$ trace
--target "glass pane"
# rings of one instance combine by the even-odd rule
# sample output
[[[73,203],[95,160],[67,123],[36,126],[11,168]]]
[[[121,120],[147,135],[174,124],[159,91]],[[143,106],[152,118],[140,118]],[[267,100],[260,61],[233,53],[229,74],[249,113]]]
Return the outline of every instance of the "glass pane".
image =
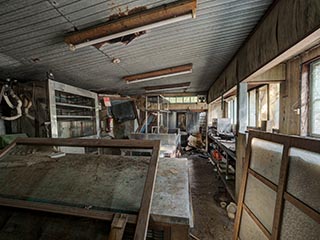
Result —
[[[176,103],[176,98],[174,97],[170,97],[170,103]]]
[[[249,126],[254,127],[256,127],[256,90],[253,90],[249,92],[249,110],[248,108],[249,116]]]
[[[289,152],[290,160],[288,176],[287,191],[288,192],[314,209],[320,212],[320,154],[315,153],[299,149],[293,148]]]
[[[279,116],[280,110],[279,112],[280,104],[279,96],[280,94],[280,84],[270,84],[269,87],[269,97],[270,113],[269,120],[271,121],[272,127],[272,128],[279,129]]]
[[[320,135],[320,61],[318,61],[312,64],[311,65],[311,134],[313,134]]]
[[[77,207],[81,208],[88,207],[91,209],[133,213],[139,210],[150,157],[125,156],[121,156],[119,149],[105,148],[91,148],[89,149],[76,147],[73,152],[73,147],[68,147],[67,151],[64,149],[52,146],[30,145],[17,145],[10,152],[0,159],[0,196],[5,197],[40,202]],[[90,151],[90,154],[80,154]]]
[[[242,214],[241,221],[239,236],[241,240],[266,240],[268,239],[261,230],[256,224],[253,220],[247,213],[244,209]]]
[[[176,103],[183,103],[183,97],[176,97]]]
[[[260,88],[259,89],[259,102],[258,119],[258,125],[260,128],[261,124],[261,121],[265,121],[268,120],[268,101],[267,90],[267,86],[265,86]]]
[[[191,102],[193,103],[197,103],[197,97],[195,96],[196,97],[191,97]]]
[[[276,201],[276,192],[274,191],[256,178],[249,173],[244,201],[247,206],[267,229],[271,234],[272,230],[274,210]]]
[[[286,200],[284,206],[283,218],[281,228],[280,239],[285,240],[290,240],[295,239],[300,240],[319,240],[320,233],[320,229],[319,224],[298,209]]]
[[[278,184],[280,169],[282,155],[283,149],[283,145],[263,140],[255,138],[253,138],[252,143],[252,150],[251,155],[250,168],[271,181],[276,184]]]
[[[190,97],[184,97],[184,101],[183,99],[184,103],[190,103]]]

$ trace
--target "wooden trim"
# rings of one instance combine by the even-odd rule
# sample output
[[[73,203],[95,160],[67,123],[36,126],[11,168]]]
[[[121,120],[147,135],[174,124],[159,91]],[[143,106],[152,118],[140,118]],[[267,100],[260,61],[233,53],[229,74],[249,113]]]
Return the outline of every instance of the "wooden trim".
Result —
[[[146,239],[147,232],[150,214],[153,194],[157,171],[160,148],[160,140],[159,142],[158,140],[153,149],[153,151],[149,165],[149,167],[144,188],[143,194],[138,217],[137,222],[136,230],[135,231],[134,240],[142,240]]]
[[[149,72],[137,74],[123,77],[123,80],[130,82],[133,82],[137,80],[141,80],[149,78],[154,78],[163,76],[164,77],[167,75],[171,74],[180,73],[188,71],[192,71],[192,64],[187,64],[185,65],[177,66],[159,70]]]
[[[6,146],[5,148],[0,151],[0,158],[2,157],[12,150],[16,145],[16,138],[12,143]]]
[[[270,141],[284,145],[286,142],[290,143],[290,148],[297,148],[318,153],[320,153],[319,143],[319,139],[313,138],[302,138],[298,136],[279,134],[274,134],[266,132],[258,131],[254,130],[250,130],[249,132],[252,136],[252,137]]]
[[[113,219],[111,226],[111,230],[110,233],[108,237],[108,240],[122,240],[124,233],[126,224],[128,220],[128,216],[129,215],[125,214],[115,213]]]
[[[246,188],[246,184],[248,176],[248,170],[250,163],[251,151],[251,147],[252,137],[250,134],[249,137],[246,149],[246,155],[243,169],[244,169],[241,183],[240,192],[239,190],[238,205],[236,215],[236,217],[234,225],[234,229],[233,240],[238,240],[238,237],[240,228],[241,218],[244,200],[244,197]]]
[[[289,147],[287,144],[284,148],[281,163],[279,178],[278,188],[276,202],[274,212],[273,224],[272,231],[272,239],[275,240],[279,238],[280,231],[281,225],[280,227],[283,211],[283,193],[285,190],[287,181],[287,177],[289,161],[289,156],[288,158],[289,151]]]
[[[18,145],[35,145],[40,144],[38,145],[55,146],[65,146],[88,147],[100,147],[123,148],[130,148],[147,149],[151,149],[157,146],[157,141],[143,140],[129,140],[119,139],[115,140],[99,139],[72,139],[52,138],[17,138],[16,143]]]
[[[18,208],[22,209],[26,209],[39,211],[73,216],[90,218],[94,219],[110,221],[113,219],[114,213],[106,211],[100,211],[89,209],[73,207],[39,202],[32,202],[23,200],[13,199],[9,199],[0,197],[0,204],[1,206]],[[129,214],[128,217],[128,222],[134,224],[137,222],[137,216]]]
[[[301,211],[311,218],[319,224],[320,224],[320,213],[315,210],[307,205],[290,194],[286,192],[284,194],[284,199],[286,200],[296,207]]]
[[[275,191],[279,190],[278,189],[277,185],[272,182],[258,173],[251,169],[248,169],[248,172],[253,176],[259,180],[263,183],[270,188]]]
[[[245,204],[243,204],[243,208],[249,215],[252,219],[262,231],[268,239],[271,239],[271,235],[270,233],[265,227],[254,214]]]
[[[190,13],[191,14],[196,10],[197,4],[197,0],[183,0],[181,1],[177,1],[169,4],[165,4],[159,7],[149,9],[135,14],[129,15],[113,21],[109,21],[103,24],[81,31],[72,33],[64,38],[64,41],[68,44],[76,45],[77,44],[107,36],[113,34],[118,33],[139,27],[147,25],[165,20]]]

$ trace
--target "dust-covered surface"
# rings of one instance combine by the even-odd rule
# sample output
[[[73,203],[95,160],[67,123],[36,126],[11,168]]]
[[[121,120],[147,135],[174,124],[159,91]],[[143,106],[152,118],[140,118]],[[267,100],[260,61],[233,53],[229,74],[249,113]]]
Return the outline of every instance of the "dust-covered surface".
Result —
[[[226,210],[221,208],[218,203],[214,199],[215,194],[223,184],[217,179],[217,173],[213,171],[213,167],[206,159],[194,156],[189,156],[189,167],[193,210],[194,218],[194,228],[190,230],[192,234],[202,240],[228,240],[232,239],[233,227],[233,222],[227,216]]]
[[[139,209],[149,162],[148,158],[129,157],[105,155],[69,154],[60,158],[53,159],[48,156],[49,152],[37,150],[11,155],[1,159],[0,174],[0,192],[1,196],[9,196],[15,198],[36,201],[101,209],[105,209],[113,211],[137,212]]]
[[[188,165],[188,160],[185,158],[160,158],[155,187],[152,205],[151,218],[157,222],[174,223],[179,223],[187,225],[191,224],[190,223],[190,201],[189,188]]]

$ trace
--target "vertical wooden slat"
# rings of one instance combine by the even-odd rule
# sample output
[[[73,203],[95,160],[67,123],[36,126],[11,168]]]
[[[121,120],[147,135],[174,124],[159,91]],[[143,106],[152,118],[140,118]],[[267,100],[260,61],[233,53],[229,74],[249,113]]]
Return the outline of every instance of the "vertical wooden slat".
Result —
[[[153,150],[146,179],[142,199],[138,216],[137,223],[135,231],[134,240],[143,240],[146,238],[148,225],[150,214],[151,207],[154,188],[156,177],[160,147],[160,141],[157,141],[157,144],[154,144]]]
[[[283,209],[283,196],[286,186],[288,169],[289,161],[289,156],[290,142],[288,138],[288,141],[284,143],[284,148],[281,163],[279,178],[278,189],[277,194],[276,203],[274,211],[273,225],[272,230],[272,239],[274,240],[278,239],[278,238],[280,231],[280,227]]]
[[[252,137],[250,134],[249,137],[246,149],[246,156],[244,166],[244,170],[242,178],[241,186],[239,194],[237,211],[236,216],[234,227],[234,230],[233,239],[236,240],[238,239],[240,225],[243,208],[244,194],[245,194],[247,178],[248,178],[248,170],[250,162],[251,153],[251,149]]]

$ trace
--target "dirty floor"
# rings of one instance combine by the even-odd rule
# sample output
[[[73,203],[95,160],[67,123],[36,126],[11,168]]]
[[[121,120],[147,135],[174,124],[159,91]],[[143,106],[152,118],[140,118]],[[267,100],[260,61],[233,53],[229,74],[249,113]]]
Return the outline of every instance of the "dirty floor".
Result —
[[[202,240],[228,240],[232,239],[233,225],[233,221],[228,218],[226,210],[221,208],[218,201],[214,199],[224,197],[222,192],[224,192],[222,182],[218,178],[213,166],[206,159],[195,156],[190,156],[188,157],[191,188],[192,201],[194,216],[194,227],[191,231],[191,234]]]

